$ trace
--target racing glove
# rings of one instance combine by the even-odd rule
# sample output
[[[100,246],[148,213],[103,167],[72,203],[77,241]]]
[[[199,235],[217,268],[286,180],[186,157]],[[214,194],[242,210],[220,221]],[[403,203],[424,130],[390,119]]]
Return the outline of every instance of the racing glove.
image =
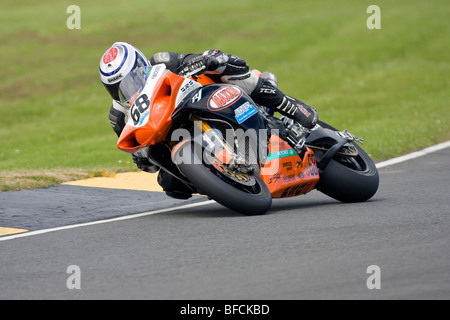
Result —
[[[157,172],[160,168],[149,161],[147,157],[148,155],[148,148],[144,148],[146,149],[140,150],[134,154],[132,154],[132,158],[134,162],[140,170],[151,173],[153,173]]]

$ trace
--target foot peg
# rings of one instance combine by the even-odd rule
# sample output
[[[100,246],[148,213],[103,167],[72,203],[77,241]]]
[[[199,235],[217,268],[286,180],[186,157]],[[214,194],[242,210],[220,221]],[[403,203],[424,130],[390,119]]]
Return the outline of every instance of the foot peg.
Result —
[[[364,143],[364,139],[356,136],[347,131],[347,129],[346,129],[342,131],[336,131],[336,135],[337,133],[340,137],[349,141],[355,141],[361,143],[359,144],[363,144]]]

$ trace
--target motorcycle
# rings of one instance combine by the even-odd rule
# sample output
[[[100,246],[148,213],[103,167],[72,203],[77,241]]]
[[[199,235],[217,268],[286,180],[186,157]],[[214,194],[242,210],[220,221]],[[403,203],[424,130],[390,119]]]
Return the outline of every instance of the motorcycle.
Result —
[[[310,131],[286,117],[278,118],[263,106],[258,105],[239,86],[215,83],[202,73],[205,67],[176,74],[167,70],[165,64],[159,64],[128,74],[121,82],[119,92],[122,102],[129,105],[128,119],[117,143],[118,149],[133,154],[144,154],[149,161],[183,183],[194,193],[205,195],[231,210],[247,215],[265,214],[271,207],[273,198],[283,198],[304,195],[315,189],[337,200],[344,202],[356,202],[369,200],[376,192],[379,184],[378,172],[372,160],[356,142],[364,141],[346,130],[340,131],[321,121]]]

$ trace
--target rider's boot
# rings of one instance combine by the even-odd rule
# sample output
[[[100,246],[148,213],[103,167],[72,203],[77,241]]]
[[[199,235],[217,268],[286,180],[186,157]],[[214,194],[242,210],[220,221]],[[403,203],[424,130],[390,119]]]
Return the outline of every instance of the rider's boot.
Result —
[[[318,114],[317,110],[301,101],[287,95],[280,91],[274,84],[273,80],[262,77],[260,80],[254,91],[252,92],[251,96],[254,101],[259,104],[269,108],[296,121],[302,126],[308,129],[312,129],[317,124],[318,118]]]
[[[163,189],[167,195],[173,198],[185,200],[192,197],[192,190],[179,180],[168,173],[164,170],[160,170],[158,175],[157,180],[159,184]]]

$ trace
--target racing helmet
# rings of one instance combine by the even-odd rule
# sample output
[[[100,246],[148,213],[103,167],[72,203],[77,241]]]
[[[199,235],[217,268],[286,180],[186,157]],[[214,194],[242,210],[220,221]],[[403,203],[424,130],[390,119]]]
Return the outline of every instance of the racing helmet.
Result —
[[[101,81],[113,99],[117,101],[121,100],[119,96],[119,87],[122,80],[129,74],[136,70],[136,68],[143,69],[149,66],[149,62],[142,52],[130,44],[123,42],[116,42],[104,53],[100,61],[99,69]]]

